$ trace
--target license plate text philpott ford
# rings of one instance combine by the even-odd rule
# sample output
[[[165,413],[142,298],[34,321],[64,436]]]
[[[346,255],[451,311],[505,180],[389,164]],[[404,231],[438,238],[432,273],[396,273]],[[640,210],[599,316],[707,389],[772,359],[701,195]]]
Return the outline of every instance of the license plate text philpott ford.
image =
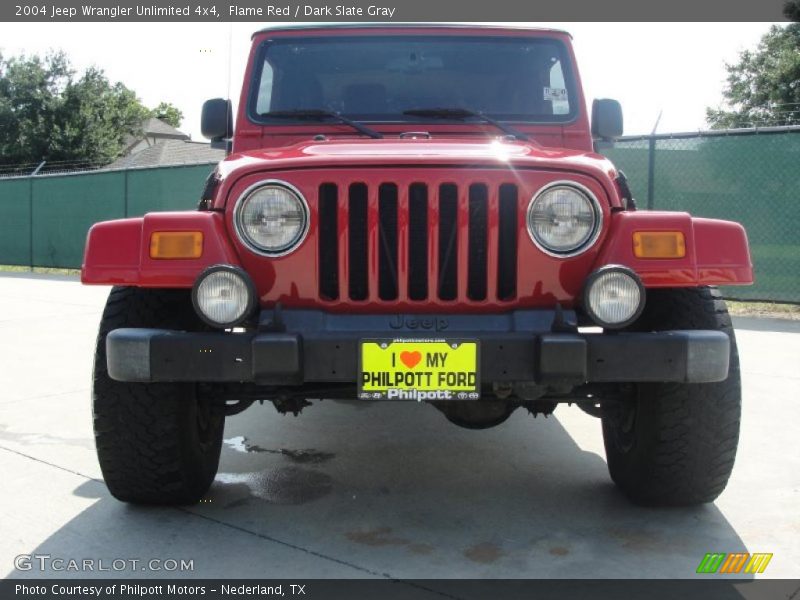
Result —
[[[360,345],[359,399],[418,400],[478,399],[480,395],[478,367],[478,342],[468,340],[441,340],[380,339],[376,340],[363,340]]]

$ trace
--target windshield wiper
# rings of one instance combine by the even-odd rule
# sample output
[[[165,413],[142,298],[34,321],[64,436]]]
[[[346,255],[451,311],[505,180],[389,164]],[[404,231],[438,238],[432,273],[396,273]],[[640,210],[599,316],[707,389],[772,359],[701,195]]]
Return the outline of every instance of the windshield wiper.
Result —
[[[262,117],[285,119],[304,119],[321,121],[327,119],[333,119],[351,127],[361,133],[375,139],[380,139],[384,137],[383,134],[363,125],[344,116],[337,112],[320,109],[299,109],[295,110],[286,110],[272,111],[258,114]]]
[[[425,109],[411,109],[403,112],[404,115],[440,119],[462,119],[473,118],[478,119],[495,127],[501,130],[507,134],[519,140],[529,140],[528,136],[520,132],[508,125],[504,124],[485,114],[484,113],[461,108],[429,108]]]

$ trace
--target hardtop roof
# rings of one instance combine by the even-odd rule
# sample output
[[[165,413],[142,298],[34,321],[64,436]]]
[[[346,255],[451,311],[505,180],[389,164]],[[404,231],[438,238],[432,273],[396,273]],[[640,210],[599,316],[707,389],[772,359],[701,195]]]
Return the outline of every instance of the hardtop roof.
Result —
[[[335,29],[375,29],[379,28],[396,29],[416,29],[420,28],[427,29],[485,29],[491,31],[512,31],[517,32],[522,31],[560,33],[573,38],[571,34],[566,30],[554,28],[534,27],[510,25],[475,24],[462,23],[458,24],[450,23],[323,23],[321,24],[289,24],[266,27],[253,33],[252,38],[261,33],[273,32]]]

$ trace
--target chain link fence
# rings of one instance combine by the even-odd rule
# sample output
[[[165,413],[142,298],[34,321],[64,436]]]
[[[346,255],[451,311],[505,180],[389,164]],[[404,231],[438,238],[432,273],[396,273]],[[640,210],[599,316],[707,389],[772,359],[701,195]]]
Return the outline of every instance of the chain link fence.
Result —
[[[613,148],[603,151],[628,178],[631,189],[640,209],[686,211],[695,216],[725,219],[741,222],[747,230],[755,271],[756,282],[754,286],[721,288],[728,298],[800,303],[800,127],[779,128],[715,131],[681,134],[665,134],[621,138]]]
[[[800,303],[800,127],[657,135],[623,138],[604,153],[626,174],[640,208],[687,211],[694,215],[738,221],[747,228],[755,267],[756,285],[747,287],[723,287],[724,292],[729,298]],[[204,180],[214,165],[206,164],[112,171],[103,170],[63,175],[44,175],[0,178],[0,265],[79,268],[86,232],[94,222],[162,210],[181,210],[195,207]]]

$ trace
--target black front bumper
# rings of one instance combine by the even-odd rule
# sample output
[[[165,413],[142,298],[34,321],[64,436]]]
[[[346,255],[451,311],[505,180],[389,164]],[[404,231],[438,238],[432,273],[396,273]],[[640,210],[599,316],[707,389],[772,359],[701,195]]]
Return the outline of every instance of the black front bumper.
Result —
[[[723,381],[728,375],[730,340],[723,331],[685,330],[650,333],[597,333],[553,331],[554,311],[517,311],[501,315],[335,315],[320,311],[285,310],[278,313],[263,311],[258,331],[242,333],[220,332],[185,332],[159,329],[127,328],[112,330],[106,338],[108,373],[114,380],[130,382],[245,382],[274,386],[301,386],[305,384],[358,382],[358,343],[365,338],[474,339],[480,341],[480,377],[482,382],[533,382],[539,384],[574,384],[609,382],[674,382],[697,383]]]

